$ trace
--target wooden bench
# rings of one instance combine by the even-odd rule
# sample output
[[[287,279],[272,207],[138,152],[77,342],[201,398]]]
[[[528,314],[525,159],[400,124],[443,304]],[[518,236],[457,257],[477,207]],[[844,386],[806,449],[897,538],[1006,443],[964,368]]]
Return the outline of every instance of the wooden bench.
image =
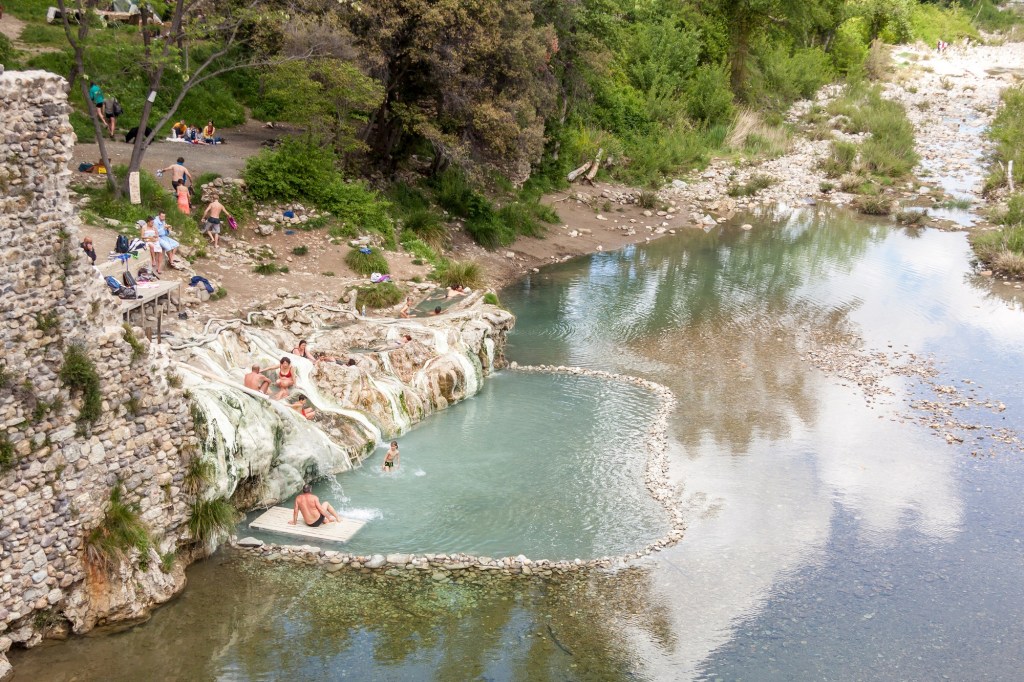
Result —
[[[153,282],[138,283],[136,289],[141,298],[122,300],[121,312],[125,321],[131,322],[131,313],[137,310],[141,310],[142,322],[145,322],[146,304],[152,304],[154,315],[159,304],[163,301],[174,304],[176,310],[181,310],[181,283],[177,281],[157,281]],[[172,292],[177,292],[177,300],[171,297]]]

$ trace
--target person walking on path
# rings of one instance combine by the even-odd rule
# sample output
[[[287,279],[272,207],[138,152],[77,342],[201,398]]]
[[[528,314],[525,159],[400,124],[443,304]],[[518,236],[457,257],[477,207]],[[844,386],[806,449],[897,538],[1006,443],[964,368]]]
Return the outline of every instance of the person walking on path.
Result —
[[[103,111],[106,118],[107,127],[112,140],[114,139],[117,120],[122,113],[121,105],[116,97],[107,97],[103,102]]]
[[[218,199],[214,199],[207,207],[202,217],[203,225],[201,231],[205,232],[210,239],[215,248],[219,246],[219,237],[221,230],[221,214],[226,214],[230,219],[231,215]]]
[[[179,185],[184,184],[191,184],[193,179],[191,174],[185,165],[185,161],[183,157],[178,157],[176,163],[169,166],[158,171],[160,174],[170,172],[172,180],[171,185],[172,190],[176,190]]]
[[[97,115],[105,127],[108,125],[104,114],[104,96],[99,85],[92,81],[90,81],[90,87],[88,91],[88,96],[94,107]]]

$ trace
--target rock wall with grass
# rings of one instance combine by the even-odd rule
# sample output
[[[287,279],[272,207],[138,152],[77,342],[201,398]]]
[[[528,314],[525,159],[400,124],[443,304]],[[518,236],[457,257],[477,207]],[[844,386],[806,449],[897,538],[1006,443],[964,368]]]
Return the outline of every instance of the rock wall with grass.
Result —
[[[165,357],[122,325],[119,307],[79,248],[77,220],[68,198],[69,163],[74,142],[64,80],[50,72],[0,72],[0,345],[0,617],[0,680],[11,671],[3,654],[13,645],[32,646],[44,636],[86,631],[101,623],[142,617],[153,604],[165,601],[184,585],[183,567],[175,552],[188,545],[189,496],[182,491],[183,465],[195,443],[188,406]]]

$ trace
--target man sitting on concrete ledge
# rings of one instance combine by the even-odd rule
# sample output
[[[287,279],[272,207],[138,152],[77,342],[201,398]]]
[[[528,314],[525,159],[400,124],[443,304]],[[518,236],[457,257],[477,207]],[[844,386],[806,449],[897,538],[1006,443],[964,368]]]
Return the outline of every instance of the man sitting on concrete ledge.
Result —
[[[311,493],[311,486],[307,484],[303,486],[302,493],[296,497],[293,513],[293,518],[288,525],[296,525],[298,515],[301,511],[306,526],[315,527],[334,522],[341,522],[340,518],[329,502],[321,503],[318,497]]]

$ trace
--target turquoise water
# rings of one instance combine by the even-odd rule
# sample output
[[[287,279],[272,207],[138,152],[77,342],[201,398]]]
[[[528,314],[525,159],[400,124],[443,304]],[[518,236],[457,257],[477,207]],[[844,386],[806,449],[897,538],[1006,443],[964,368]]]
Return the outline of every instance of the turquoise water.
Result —
[[[343,549],[357,553],[396,552],[461,552],[496,557],[523,554],[529,557],[555,559],[593,558],[630,552],[667,533],[667,516],[642,485],[646,460],[645,437],[656,402],[650,392],[619,382],[589,377],[505,372],[488,379],[479,395],[449,409],[442,418],[431,418],[400,439],[400,466],[393,474],[381,471],[385,448],[381,448],[359,469],[318,484],[313,491],[346,516],[367,520],[365,527]],[[291,543],[296,539],[285,535],[253,533],[264,540]]]
[[[113,637],[84,640],[11,657],[25,680],[109,679],[177,679],[586,680],[1019,680],[1024,657],[1024,455],[1012,441],[1024,428],[1024,300],[1020,289],[973,275],[964,234],[894,228],[888,223],[823,212],[760,218],[749,233],[734,226],[690,233],[546,268],[500,294],[519,319],[506,355],[522,363],[575,364],[650,378],[673,388],[680,402],[670,421],[670,474],[688,519],[684,541],[626,571],[557,582],[410,582],[378,576],[331,577],[300,567],[217,560],[190,569],[190,590],[143,626]],[[805,351],[837,338],[871,356],[910,352],[935,359],[936,383],[1004,404],[1006,409],[956,408],[933,429],[910,404],[915,398],[942,399],[919,380],[899,375],[882,379],[891,392],[866,397],[857,380],[815,368]],[[456,408],[425,423],[458,442],[467,417]],[[412,433],[402,440],[403,468],[433,474]],[[389,485],[367,467],[363,486]],[[949,428],[965,440],[949,445],[941,434]],[[621,407],[609,401],[600,412],[610,420]],[[584,434],[592,429],[574,421],[571,431]],[[946,420],[979,428],[957,429]]]

